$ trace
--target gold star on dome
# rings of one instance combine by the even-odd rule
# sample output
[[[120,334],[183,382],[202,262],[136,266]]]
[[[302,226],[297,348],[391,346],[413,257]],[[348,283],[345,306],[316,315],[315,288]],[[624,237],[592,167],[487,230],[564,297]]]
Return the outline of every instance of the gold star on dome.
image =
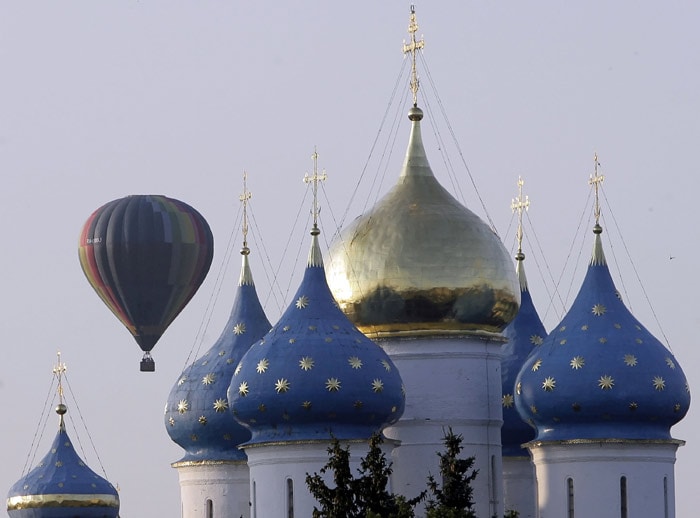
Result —
[[[566,338],[562,338],[564,339],[561,339],[559,343],[561,344],[559,345],[565,345],[567,343],[567,339]]]
[[[206,416],[202,415],[198,418],[198,420],[199,424],[204,425],[208,424],[207,423],[207,419]]]
[[[327,337],[323,340],[327,343],[331,343],[333,341],[332,337]]]
[[[184,384],[187,379],[187,376],[183,376],[178,380],[177,385],[180,386]]]
[[[635,341],[638,344],[642,344],[643,342],[644,341],[640,338],[636,338]]]
[[[556,380],[552,377],[546,377],[542,384],[542,388],[546,391],[553,391],[556,385]]]
[[[225,351],[224,350],[220,350],[222,351],[219,351],[218,356],[223,357],[225,355]]]
[[[265,357],[258,362],[258,363],[256,367],[256,371],[260,374],[265,373],[269,366],[269,361]]]
[[[533,372],[537,372],[541,366],[542,364],[542,359],[537,359],[534,364],[533,364],[531,369]]]
[[[622,324],[616,323],[615,322],[614,327],[617,329],[621,329],[622,326],[620,325]]]
[[[675,364],[673,360],[669,357],[666,357],[665,360],[666,363],[669,368],[674,369],[675,369]]]
[[[356,409],[361,409],[363,405],[363,402],[359,400],[357,400],[353,403],[353,407]]]
[[[211,385],[215,380],[215,374],[211,373],[207,373],[202,379],[202,383],[205,385]]]
[[[291,338],[287,341],[291,344],[293,344],[297,341],[296,340],[295,338]]]
[[[599,337],[599,341],[602,345],[603,344],[607,343],[608,339],[605,337],[601,337],[600,339]]]
[[[652,381],[654,388],[658,391],[663,391],[665,388],[665,380],[660,376],[655,376]]]
[[[596,316],[601,316],[605,314],[607,310],[605,306],[601,304],[595,304],[592,309],[592,313]]]
[[[532,335],[529,340],[532,344],[537,346],[542,344],[543,342],[543,338],[539,335]]]
[[[290,326],[289,325],[285,325],[283,328],[283,332],[286,332],[290,330]]]
[[[559,329],[560,332],[562,332],[566,330],[566,326],[561,326]]]
[[[208,364],[208,360],[204,360],[203,362],[202,360],[201,366],[206,366]]]
[[[538,412],[538,410],[536,406],[531,404],[530,409],[533,414],[537,414]]]
[[[581,356],[575,356],[575,357],[571,359],[570,364],[571,368],[575,370],[581,369],[585,364],[585,359]]]
[[[307,307],[309,302],[308,296],[302,295],[297,300],[295,304],[297,309],[303,309]]]
[[[191,441],[193,442],[197,442],[198,440],[198,436],[196,434],[192,434],[190,437]]]
[[[262,403],[258,405],[258,411],[261,412],[261,413],[266,411],[266,405],[263,403]]]
[[[62,467],[63,465],[62,461],[56,461],[55,464],[56,467]]]
[[[236,335],[241,335],[245,333],[246,329],[245,323],[241,322],[240,322],[233,327],[233,333]]]
[[[521,394],[522,384],[521,382],[518,382],[516,386],[516,392],[519,396]]]
[[[242,362],[240,362],[236,367],[236,368],[234,372],[234,376],[236,376],[240,373],[242,366]]]
[[[677,402],[674,406],[674,412],[679,412],[681,409],[681,405],[678,403]]]
[[[231,358],[228,358],[226,361],[226,363],[230,365],[231,364],[235,361]]]
[[[175,422],[175,421],[171,416],[168,420],[168,423],[171,425],[169,426],[174,426]]]
[[[310,410],[312,406],[311,402],[307,400],[302,403],[302,407],[306,410]]]
[[[504,394],[502,398],[502,406],[505,408],[512,408],[514,405],[514,398],[512,394]]]
[[[375,378],[372,382],[372,390],[376,393],[380,393],[383,391],[384,385],[381,379]]]
[[[225,411],[228,407],[228,403],[226,399],[219,398],[213,403],[213,407],[217,413],[225,412]]]
[[[314,361],[311,357],[306,356],[302,358],[301,358],[299,362],[299,365],[302,370],[307,371],[311,370],[314,366],[315,362]]]
[[[341,328],[337,325],[335,324],[331,327],[335,330],[339,330]]]
[[[637,324],[636,326],[635,324],[635,328],[640,331],[643,329]]]
[[[240,384],[238,389],[239,395],[243,397],[247,396],[249,392],[249,388],[248,383],[244,381]]]
[[[290,384],[288,380],[284,378],[281,378],[276,381],[275,385],[275,389],[278,394],[285,393],[289,390],[290,386]]]
[[[614,385],[614,379],[609,375],[604,375],[599,378],[598,382],[598,386],[603,390],[611,390]]]
[[[347,359],[350,366],[354,369],[360,369],[363,365],[361,360],[356,356],[353,356]]]
[[[315,331],[317,330],[317,326],[313,325],[309,325],[308,328],[311,331]]]
[[[626,354],[625,356],[624,354],[623,360],[626,366],[633,367],[637,365],[637,359],[634,355],[630,354]]]
[[[628,406],[631,411],[634,411],[638,409],[638,403],[633,401],[634,402],[630,402]]]
[[[382,365],[388,373],[389,372],[391,371],[391,364],[386,360],[384,359],[380,361]]]
[[[587,324],[585,324],[581,326],[581,330],[586,331],[590,328],[589,327]]]
[[[180,414],[183,414],[189,410],[189,404],[186,399],[185,401],[184,399],[178,402],[177,409]]]
[[[327,378],[325,385],[326,389],[330,392],[335,392],[339,391],[341,387],[341,383],[337,378],[333,377],[328,379]]]

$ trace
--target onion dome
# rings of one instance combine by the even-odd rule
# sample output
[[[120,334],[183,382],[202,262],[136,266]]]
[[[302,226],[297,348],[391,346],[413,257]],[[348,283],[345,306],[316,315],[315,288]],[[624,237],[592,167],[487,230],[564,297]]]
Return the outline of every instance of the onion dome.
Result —
[[[67,411],[67,407],[62,403],[57,406],[56,411],[60,416],[59,429],[50,450],[35,468],[13,485],[8,494],[7,503],[8,515],[13,518],[70,518],[78,516],[82,518],[116,518],[119,514],[119,497],[116,489],[106,480],[90,469],[77,454],[66,431],[63,416]]]
[[[690,396],[686,378],[675,358],[625,307],[611,277],[601,244],[601,228],[597,223],[594,228],[595,240],[593,255],[581,288],[569,312],[522,367],[516,382],[516,405],[521,415],[537,428],[536,440],[614,439],[670,440],[670,427],[680,421],[689,410]]]
[[[520,250],[516,256],[517,263],[516,272],[520,281],[521,297],[520,309],[516,317],[504,330],[504,335],[508,340],[502,347],[502,358],[501,365],[502,387],[503,425],[501,431],[501,439],[504,456],[522,456],[524,453],[521,445],[534,439],[535,435],[533,427],[521,419],[515,406],[514,392],[517,376],[522,366],[534,349],[542,344],[547,334],[534,305],[528,286],[523,263],[525,256]]]
[[[519,302],[519,290],[513,266],[502,243],[493,230],[476,215],[457,201],[436,179],[428,162],[422,140],[420,124],[424,112],[415,105],[409,112],[412,128],[402,172],[398,182],[369,212],[356,219],[332,245],[327,275],[331,289],[341,309],[359,329],[370,336],[478,332],[500,332],[517,314]]]
[[[229,409],[227,390],[237,364],[252,344],[263,336],[271,327],[258,298],[248,261],[249,249],[244,245],[242,253],[242,269],[234,304],[222,334],[209,351],[199,358],[182,373],[169,395],[165,415],[165,426],[172,440],[186,450],[186,454],[179,462],[235,460],[246,460],[245,453],[237,449],[240,444],[250,439],[250,432],[236,421]]]
[[[252,438],[248,445],[273,441],[327,440],[331,435],[339,439],[366,439],[382,428],[397,421],[405,409],[401,378],[393,363],[384,351],[360,332],[338,308],[328,287],[318,240],[319,229],[314,224],[311,250],[303,279],[292,303],[269,333],[245,354],[234,375],[228,392],[229,402],[237,419],[252,431]]]

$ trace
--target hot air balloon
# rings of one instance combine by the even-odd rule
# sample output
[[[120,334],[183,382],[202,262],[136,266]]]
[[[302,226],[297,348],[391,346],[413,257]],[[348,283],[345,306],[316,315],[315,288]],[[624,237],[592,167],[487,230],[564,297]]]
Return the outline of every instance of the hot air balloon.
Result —
[[[144,353],[140,371],[155,371],[155,364],[150,352],[161,336],[197,291],[209,270],[213,255],[213,238],[209,225],[199,212],[184,202],[161,195],[134,195],[109,202],[98,209],[88,218],[80,233],[79,252],[80,264],[89,282],[102,300],[131,333]]]

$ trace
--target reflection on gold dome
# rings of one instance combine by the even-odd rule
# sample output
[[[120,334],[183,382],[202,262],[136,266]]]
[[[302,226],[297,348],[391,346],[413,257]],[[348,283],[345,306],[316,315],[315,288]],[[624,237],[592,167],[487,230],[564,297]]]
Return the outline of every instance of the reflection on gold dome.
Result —
[[[422,142],[420,130],[421,110],[414,106],[409,113],[413,126],[402,173],[398,183],[371,211],[355,220],[332,246],[326,271],[330,287],[341,309],[366,334],[372,336],[464,333],[469,332],[500,332],[515,316],[518,311],[520,292],[513,265],[498,236],[477,216],[462,205],[437,182],[430,168]]]

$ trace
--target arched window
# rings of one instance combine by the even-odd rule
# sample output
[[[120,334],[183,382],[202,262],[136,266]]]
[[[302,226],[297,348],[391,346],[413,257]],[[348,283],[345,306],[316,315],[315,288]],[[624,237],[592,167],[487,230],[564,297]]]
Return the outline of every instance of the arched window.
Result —
[[[574,518],[574,483],[573,478],[567,478],[567,518]]]
[[[294,500],[293,485],[293,481],[291,478],[287,478],[286,483],[287,481],[287,498],[286,496],[287,504],[287,518],[294,518],[294,506],[293,504]]]
[[[627,480],[625,476],[620,477],[620,514],[621,518],[628,518],[628,508],[627,485]]]
[[[213,503],[211,499],[207,499],[205,505],[205,517],[208,518],[213,518]]]
[[[252,486],[252,516],[253,518],[257,518],[257,512],[256,491],[256,483],[257,482],[253,481]]]
[[[669,518],[669,511],[668,488],[668,478],[666,475],[663,480],[663,484],[664,506],[664,518]]]

